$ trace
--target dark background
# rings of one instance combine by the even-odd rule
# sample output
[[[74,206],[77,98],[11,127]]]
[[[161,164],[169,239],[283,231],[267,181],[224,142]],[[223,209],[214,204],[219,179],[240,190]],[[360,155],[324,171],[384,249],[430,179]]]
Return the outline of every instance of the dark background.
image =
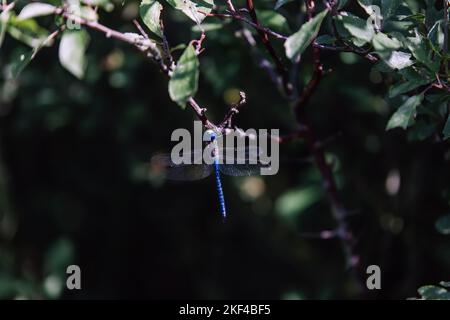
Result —
[[[57,46],[43,49],[16,81],[0,81],[0,298],[68,298],[73,299],[124,298],[167,299],[177,298],[258,299],[404,298],[415,296],[418,287],[448,279],[450,263],[449,238],[438,234],[433,225],[438,217],[448,212],[449,144],[430,140],[410,143],[406,132],[399,130],[386,132],[385,127],[392,110],[384,98],[391,80],[373,71],[370,63],[350,54],[329,53],[322,56],[325,66],[334,70],[325,78],[308,106],[308,112],[321,139],[333,138],[326,144],[327,152],[335,161],[335,171],[345,205],[352,214],[348,219],[357,239],[356,252],[361,255],[360,284],[365,285],[365,267],[375,263],[382,269],[382,290],[374,292],[361,291],[348,270],[339,241],[314,239],[304,235],[335,228],[329,205],[321,190],[320,176],[302,140],[281,145],[281,158],[299,160],[284,162],[276,176],[249,179],[226,177],[222,180],[230,219],[225,224],[221,223],[213,177],[201,181],[174,184],[161,181],[145,165],[154,153],[171,151],[170,135],[175,128],[193,128],[194,114],[189,110],[182,110],[169,99],[166,79],[150,61],[128,46],[90,31],[91,41],[88,52],[89,65],[85,81],[79,81],[59,65]],[[200,56],[201,76],[197,99],[215,122],[221,120],[232,97],[240,90],[246,91],[248,102],[235,120],[241,128],[279,128],[283,135],[296,130],[291,106],[282,98],[243,41],[233,36],[240,24],[232,22],[219,31],[210,32],[204,45],[207,50]],[[189,30],[190,22],[168,9],[164,13],[169,41],[174,46],[198,35]],[[120,6],[113,13],[101,15],[103,23],[116,29],[134,32],[130,17],[123,17]],[[65,288],[65,267],[73,262],[82,269],[82,290],[68,292]],[[29,49],[7,37],[1,49],[0,64],[3,72],[13,57]],[[300,72],[302,86],[312,73],[310,52],[303,57]],[[387,176],[400,177],[400,190],[391,196],[386,188]],[[297,10],[295,3],[283,10]],[[282,54],[282,43],[275,48]]]

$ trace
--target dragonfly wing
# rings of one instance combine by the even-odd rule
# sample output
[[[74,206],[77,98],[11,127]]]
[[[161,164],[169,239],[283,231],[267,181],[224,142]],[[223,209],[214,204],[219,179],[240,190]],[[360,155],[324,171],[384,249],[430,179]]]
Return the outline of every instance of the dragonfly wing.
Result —
[[[234,165],[228,164],[222,164],[218,167],[223,174],[231,176],[244,176],[261,175],[261,168],[263,168],[266,166],[259,164],[232,164]]]
[[[212,171],[212,166],[205,164],[175,164],[172,160],[170,154],[159,154],[152,157],[151,162],[152,167],[164,172],[167,179],[171,180],[188,181],[200,180],[210,175]],[[190,154],[191,159],[191,163],[194,163],[193,159],[198,157],[198,153],[196,152]]]
[[[178,165],[168,168],[166,175],[166,178],[170,180],[186,181],[190,181],[199,180],[204,178],[210,175],[212,171],[212,166],[204,164],[198,165]]]

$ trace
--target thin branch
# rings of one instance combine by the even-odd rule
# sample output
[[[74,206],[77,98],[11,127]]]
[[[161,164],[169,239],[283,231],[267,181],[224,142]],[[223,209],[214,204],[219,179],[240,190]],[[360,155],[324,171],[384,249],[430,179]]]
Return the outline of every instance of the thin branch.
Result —
[[[289,96],[291,95],[293,90],[292,85],[289,81],[289,76],[285,67],[281,59],[277,54],[268,37],[268,34],[261,30],[257,29],[259,35],[261,39],[264,46],[273,59],[277,69],[277,71],[282,79],[284,89],[286,94]],[[254,24],[260,26],[259,20],[258,20],[255,8],[254,7],[253,0],[246,0],[246,4],[251,18]]]
[[[220,13],[211,13],[207,14],[203,12],[199,11],[200,13],[204,14],[209,17],[214,17],[226,19],[227,18],[234,19],[245,23],[251,26],[257,30],[262,32],[268,35],[270,35],[278,39],[285,40],[289,37],[286,36],[281,34],[274,31],[269,28],[262,26],[251,21],[246,18],[238,13],[237,11],[232,12],[228,14]]]
[[[229,111],[219,126],[221,128],[231,128],[232,126],[232,120],[233,116],[239,113],[239,109],[246,103],[246,96],[245,92],[241,91],[240,90],[239,96],[240,94],[240,100],[235,104],[231,106]]]

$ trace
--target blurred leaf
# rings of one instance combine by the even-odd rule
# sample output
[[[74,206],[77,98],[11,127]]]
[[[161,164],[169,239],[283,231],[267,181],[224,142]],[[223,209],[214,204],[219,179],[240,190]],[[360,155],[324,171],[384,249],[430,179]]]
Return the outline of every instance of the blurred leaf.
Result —
[[[441,286],[450,288],[450,281],[441,281],[440,284]]]
[[[348,0],[339,0],[339,1],[337,9],[340,10],[344,8],[348,2]]]
[[[294,1],[292,0],[277,0],[277,1],[275,5],[274,9],[277,10],[287,3]]]
[[[325,35],[318,36],[316,39],[317,44],[324,45],[333,45],[336,41],[337,40],[333,37],[325,34]]]
[[[449,137],[450,139],[450,116],[448,117],[443,130],[444,140],[448,139]]]
[[[301,28],[295,33],[288,38],[284,44],[286,52],[286,56],[291,59],[302,53],[311,43],[317,35],[320,29],[321,24],[328,12],[328,9],[318,14],[311,20],[303,24]]]
[[[53,275],[51,274],[61,275],[65,274],[67,267],[73,263],[75,254],[74,248],[71,242],[67,239],[58,239],[49,249],[46,254],[45,260],[44,269],[46,275]]]
[[[195,95],[198,87],[199,69],[199,61],[193,46],[189,45],[184,51],[178,62],[169,82],[169,92],[171,99],[184,108],[187,100]]]
[[[450,234],[450,215],[446,215],[441,217],[436,221],[435,225],[437,230],[442,234],[446,235]]]
[[[288,34],[291,33],[288,23],[285,17],[278,13],[270,10],[257,10],[258,19],[263,26],[271,29],[274,31]]]
[[[322,197],[322,193],[320,188],[314,187],[305,187],[297,189],[291,190],[285,193],[278,198],[275,204],[275,208],[276,212],[282,216],[287,218],[291,218],[301,213],[318,201]]]
[[[388,19],[395,14],[396,11],[400,4],[400,0],[382,0],[381,3],[382,3],[381,12],[383,19],[386,20]]]
[[[56,7],[52,5],[44,3],[40,3],[36,2],[37,3],[31,3],[25,6],[21,11],[17,19],[24,20],[41,16],[50,15],[54,13],[56,9]]]
[[[30,63],[34,56],[34,50],[32,50],[27,53],[21,54],[17,56],[11,64],[11,78],[14,79],[18,77],[19,75],[29,63]]]
[[[205,18],[205,14],[209,14],[212,10],[214,5],[214,0],[166,0],[170,5],[176,9],[180,10],[191,19],[199,25]]]
[[[112,0],[90,0],[90,2],[93,6],[97,6],[101,7],[107,11],[109,12],[113,10],[114,8],[114,4],[110,1]]]
[[[159,37],[163,37],[160,22],[160,15],[163,8],[161,4],[157,1],[153,0],[143,0],[140,5],[140,14],[141,18],[145,24],[149,29],[151,31]]]
[[[84,76],[87,65],[85,53],[89,42],[89,36],[85,30],[81,30],[79,31],[65,31],[62,36],[59,48],[59,59],[61,64],[65,68],[75,76],[81,80]]]
[[[398,96],[398,95],[406,93],[431,82],[431,80],[424,78],[423,79],[417,80],[412,80],[397,84],[394,85],[390,87],[389,92],[389,97],[392,98]]]
[[[203,31],[207,32],[221,30],[225,24],[224,22],[213,22],[209,23],[203,23],[200,25],[195,25],[190,29],[194,32],[200,33]],[[185,44],[181,44],[184,46],[183,49],[187,46]],[[172,50],[174,49],[173,47]]]
[[[13,15],[11,15],[7,30],[10,35],[14,38],[20,41],[33,48],[39,46],[49,35],[48,31],[44,29],[37,24],[35,20],[31,19],[24,20],[20,20]]]
[[[409,97],[391,117],[387,125],[386,130],[388,130],[399,127],[405,129],[412,124],[416,110],[417,106],[420,105],[423,99],[423,95],[414,95],[416,96]]]

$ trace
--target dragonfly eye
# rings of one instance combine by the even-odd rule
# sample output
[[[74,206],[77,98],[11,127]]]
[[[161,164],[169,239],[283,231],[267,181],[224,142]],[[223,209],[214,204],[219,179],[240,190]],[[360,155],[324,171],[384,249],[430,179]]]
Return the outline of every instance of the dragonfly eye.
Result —
[[[212,130],[209,130],[205,131],[205,132],[203,136],[203,140],[206,141],[212,141],[216,140],[217,136],[217,134]]]

